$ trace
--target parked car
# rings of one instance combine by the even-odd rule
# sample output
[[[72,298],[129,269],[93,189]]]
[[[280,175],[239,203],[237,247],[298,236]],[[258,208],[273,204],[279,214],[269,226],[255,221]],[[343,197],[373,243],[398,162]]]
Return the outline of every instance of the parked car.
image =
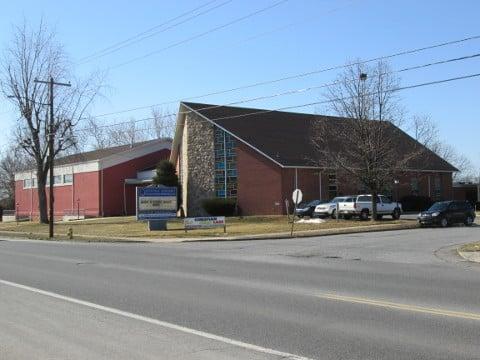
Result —
[[[436,202],[426,211],[421,212],[418,216],[419,225],[438,225],[445,227],[455,223],[463,223],[468,226],[472,225],[476,216],[474,208],[467,202],[461,201],[444,201],[440,202]]]
[[[312,217],[314,210],[317,205],[321,203],[321,201],[319,200],[313,200],[309,202],[305,202],[301,203],[297,206],[295,214],[299,217],[301,218],[307,216]]]
[[[337,197],[333,198],[331,201],[317,205],[314,211],[313,216],[316,217],[326,217],[331,216],[329,217],[335,218],[336,216],[336,211],[337,203],[347,202],[351,202],[353,201],[353,197],[354,196],[350,195],[349,196],[345,196]]]
[[[372,195],[366,194],[354,196],[352,202],[343,202],[339,204],[339,214],[345,218],[348,218],[356,216],[363,220],[367,220],[372,212]],[[377,219],[381,219],[385,215],[391,215],[394,220],[396,220],[400,218],[402,212],[402,208],[400,202],[395,202],[386,196],[382,195],[378,195],[376,200],[377,206]]]

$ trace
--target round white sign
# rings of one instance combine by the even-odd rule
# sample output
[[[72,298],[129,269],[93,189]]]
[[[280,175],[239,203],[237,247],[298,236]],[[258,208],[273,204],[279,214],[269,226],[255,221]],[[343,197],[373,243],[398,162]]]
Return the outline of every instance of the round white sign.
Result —
[[[294,203],[294,204],[298,205],[302,200],[303,198],[303,194],[301,190],[299,189],[295,189],[292,194],[292,199]]]

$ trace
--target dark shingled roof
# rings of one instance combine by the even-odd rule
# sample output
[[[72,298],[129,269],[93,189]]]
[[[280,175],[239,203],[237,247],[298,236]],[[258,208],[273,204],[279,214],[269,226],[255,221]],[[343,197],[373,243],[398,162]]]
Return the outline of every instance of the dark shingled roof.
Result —
[[[55,166],[59,166],[77,163],[99,160],[110,156],[116,154],[141,146],[145,145],[152,142],[159,141],[157,140],[150,140],[147,141],[135,143],[131,145],[124,145],[118,146],[102,149],[95,150],[87,152],[69,155],[55,160]]]
[[[315,166],[316,161],[313,157],[317,153],[311,140],[312,126],[318,122],[323,122],[323,128],[333,132],[338,131],[339,127],[348,127],[351,122],[356,120],[338,117],[257,109],[214,105],[184,102],[184,104],[220,126],[284,166]],[[425,148],[407,134],[389,123],[388,130],[395,142],[399,154],[406,154],[414,147],[422,146],[424,150],[407,165],[411,169],[426,171],[430,170],[453,172],[459,170],[431,151]],[[347,140],[342,144],[335,144],[335,150],[340,151],[349,145]]]

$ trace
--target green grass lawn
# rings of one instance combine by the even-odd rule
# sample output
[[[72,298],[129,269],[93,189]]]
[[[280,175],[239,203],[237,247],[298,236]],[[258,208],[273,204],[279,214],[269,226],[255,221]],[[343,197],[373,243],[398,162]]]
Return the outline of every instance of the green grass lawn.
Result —
[[[252,216],[243,218],[235,217],[227,218],[227,234],[223,234],[223,228],[193,230],[185,233],[182,220],[176,219],[169,221],[167,225],[167,231],[149,231],[146,222],[137,222],[134,217],[117,217],[92,219],[55,223],[55,235],[65,239],[70,228],[72,229],[74,235],[89,236],[135,238],[160,238],[211,237],[248,235],[290,232],[291,226],[286,216]],[[323,224],[294,224],[295,231],[337,229],[351,227],[359,227],[377,225],[411,223],[411,221],[403,220],[394,221],[386,220],[376,222],[352,220],[328,220]],[[0,231],[7,232],[21,232],[44,236],[48,235],[48,225],[31,222],[21,222],[17,223],[0,223]]]

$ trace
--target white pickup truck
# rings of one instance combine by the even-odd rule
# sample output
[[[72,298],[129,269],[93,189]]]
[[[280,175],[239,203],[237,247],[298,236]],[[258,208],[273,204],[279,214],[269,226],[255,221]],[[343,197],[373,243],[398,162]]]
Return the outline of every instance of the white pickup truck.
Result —
[[[372,195],[358,195],[353,198],[354,202],[343,202],[339,203],[339,215],[342,217],[347,219],[352,217],[357,216],[362,220],[367,220],[372,212]],[[381,219],[385,215],[391,215],[394,220],[396,220],[400,218],[402,211],[401,203],[394,202],[389,198],[380,194],[377,198],[377,219]]]

